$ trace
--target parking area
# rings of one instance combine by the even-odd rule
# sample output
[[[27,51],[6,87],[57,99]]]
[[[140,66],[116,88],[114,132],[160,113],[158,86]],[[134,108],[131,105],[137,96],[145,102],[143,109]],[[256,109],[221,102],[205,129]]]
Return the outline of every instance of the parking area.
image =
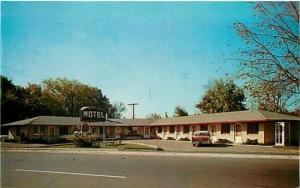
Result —
[[[128,142],[137,143],[151,145],[164,149],[164,151],[181,152],[188,152],[221,153],[242,153],[265,154],[282,154],[299,155],[299,147],[295,146],[278,147],[261,145],[233,145],[219,144],[215,144],[197,147],[193,147],[191,142],[189,141],[164,140],[154,139],[147,139],[149,140],[143,139],[145,140],[135,140],[125,141]]]

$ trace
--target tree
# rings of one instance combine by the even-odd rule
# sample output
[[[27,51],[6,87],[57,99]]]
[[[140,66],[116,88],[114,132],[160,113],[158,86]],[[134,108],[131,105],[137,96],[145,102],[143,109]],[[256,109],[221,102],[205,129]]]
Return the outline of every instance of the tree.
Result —
[[[31,84],[29,83],[24,89],[24,97],[23,101],[25,105],[25,109],[24,115],[28,118],[41,115],[46,115],[50,113],[50,110],[47,105],[44,104],[41,99],[42,97],[42,89],[40,85],[36,84]]]
[[[120,102],[121,103],[115,103],[112,107],[111,112],[112,110],[112,115],[110,115],[114,118],[120,118],[124,117],[123,115],[125,111],[126,113],[126,105],[124,103]]]
[[[175,112],[174,116],[178,116],[176,117],[181,116],[188,116],[188,112],[182,107],[178,105],[178,106],[175,107]]]
[[[151,119],[160,119],[161,117],[161,115],[157,113],[152,113],[146,116],[148,117],[146,118]]]
[[[25,106],[23,100],[24,94],[24,90],[20,87],[13,84],[11,80],[4,76],[1,76],[1,124],[2,124],[18,120],[25,118],[24,111],[25,113]]]
[[[254,108],[258,108],[260,110],[264,110],[274,112],[278,112],[282,113],[287,111],[287,106],[289,106],[290,102],[294,103],[293,102],[295,101],[291,100],[294,96],[294,95],[295,94],[290,91],[285,89],[285,87],[280,84],[276,83],[262,82],[263,83],[258,83],[255,85],[246,85],[245,87],[250,93],[250,94],[254,99]]]
[[[54,80],[52,79],[44,80],[42,83],[42,98],[43,104],[47,105],[51,111],[51,115],[77,116],[79,115],[80,108],[84,106],[97,106],[101,108],[106,112],[108,112],[108,117],[113,117],[115,112],[107,97],[103,95],[100,89],[83,84],[76,80],[70,80],[63,78],[58,78]]]
[[[243,89],[235,85],[233,81],[231,80],[227,80],[225,81],[221,79],[219,80],[214,80],[212,84],[210,85],[209,85],[208,89],[202,98],[196,106],[198,108],[204,113],[208,113],[225,112],[231,111],[246,110],[244,102],[246,98],[244,94]]]
[[[258,17],[258,21],[252,28],[240,22],[235,23],[234,27],[238,34],[245,41],[245,48],[241,49],[240,57],[236,59],[242,64],[238,73],[238,77],[244,80],[247,89],[258,104],[258,108],[263,108],[271,111],[280,112],[287,108],[288,101],[299,97],[300,91],[300,51],[299,20],[299,2],[294,1],[292,2],[260,2],[255,4],[254,10]]]

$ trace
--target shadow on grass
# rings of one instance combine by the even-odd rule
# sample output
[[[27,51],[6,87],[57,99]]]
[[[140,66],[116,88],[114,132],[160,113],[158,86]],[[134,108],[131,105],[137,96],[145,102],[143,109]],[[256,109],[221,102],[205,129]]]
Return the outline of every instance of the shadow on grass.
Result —
[[[152,148],[145,148],[131,147],[125,148],[127,147],[123,148],[125,150],[156,150]]]
[[[213,144],[205,144],[198,146],[201,147],[229,147],[234,145],[228,144],[215,143]]]

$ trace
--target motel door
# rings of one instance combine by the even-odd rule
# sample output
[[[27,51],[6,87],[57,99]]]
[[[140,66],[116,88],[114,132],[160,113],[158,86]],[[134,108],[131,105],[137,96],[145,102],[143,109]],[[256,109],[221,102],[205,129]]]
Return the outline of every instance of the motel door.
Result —
[[[290,143],[290,125],[286,122],[276,122],[275,125],[275,145],[281,145],[279,146],[289,145]]]

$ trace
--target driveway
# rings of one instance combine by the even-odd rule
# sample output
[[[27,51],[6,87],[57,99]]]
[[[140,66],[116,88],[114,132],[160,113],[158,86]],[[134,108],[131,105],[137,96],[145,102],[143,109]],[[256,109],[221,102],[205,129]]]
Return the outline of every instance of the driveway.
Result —
[[[137,140],[123,141],[126,142],[137,143],[151,145],[162,148],[166,151],[187,152],[221,153],[242,153],[265,154],[282,154],[299,155],[299,147],[295,146],[283,147],[265,146],[261,145],[227,145],[215,144],[207,146],[193,147],[190,141],[184,141],[168,140],[151,139],[147,140]]]

